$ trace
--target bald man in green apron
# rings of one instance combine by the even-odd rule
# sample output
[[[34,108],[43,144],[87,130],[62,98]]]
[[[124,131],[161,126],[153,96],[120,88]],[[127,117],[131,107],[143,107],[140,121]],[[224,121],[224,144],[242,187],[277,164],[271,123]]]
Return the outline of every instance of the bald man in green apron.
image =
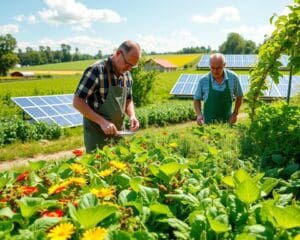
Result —
[[[104,146],[111,142],[112,139],[119,141],[118,131],[123,130],[123,122],[126,113],[130,120],[130,131],[136,131],[139,127],[139,122],[135,115],[134,106],[132,98],[132,78],[129,71],[137,65],[141,55],[141,50],[139,45],[133,41],[129,40],[122,43],[116,51],[108,59],[99,61],[87,68],[82,77],[76,90],[73,101],[74,107],[80,111],[83,115],[84,141],[87,153],[91,153],[98,148],[100,149]]]
[[[224,68],[225,66],[225,60],[224,55],[217,53],[210,56],[210,72],[201,79],[200,80],[194,95],[194,108],[197,115],[197,123],[200,125],[204,124],[219,123],[217,122],[223,123],[227,122],[231,124],[236,123],[239,110],[242,103],[243,95],[242,89],[237,75],[234,72]],[[236,99],[234,109],[232,112],[232,100],[235,96]],[[204,100],[203,109],[202,113],[201,101]]]

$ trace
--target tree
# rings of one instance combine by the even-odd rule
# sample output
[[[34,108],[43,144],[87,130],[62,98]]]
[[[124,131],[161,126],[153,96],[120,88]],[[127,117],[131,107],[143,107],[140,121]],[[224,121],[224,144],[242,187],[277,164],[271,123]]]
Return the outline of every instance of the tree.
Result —
[[[279,69],[281,63],[279,60],[281,54],[285,54],[289,55],[289,61],[288,66],[290,66],[292,70],[292,75],[300,71],[300,0],[294,0],[294,4],[289,6],[290,12],[288,15],[283,15],[278,17],[274,14],[270,20],[272,24],[276,18],[275,29],[269,39],[260,47],[258,55],[258,61],[250,73],[250,88],[247,96],[249,101],[250,113],[250,118],[253,120],[256,108],[262,103],[259,97],[263,95],[263,90],[268,89],[268,86],[266,78],[268,73],[275,83],[278,84],[280,75]]]
[[[61,61],[63,62],[67,62],[72,60],[72,56],[70,52],[71,52],[71,46],[66,44],[61,44],[62,57]]]
[[[135,68],[131,71],[133,79],[133,84],[132,88],[133,94],[133,98],[134,102],[137,107],[145,105],[150,102],[150,97],[149,93],[150,93],[153,87],[156,78],[158,74],[158,73],[153,71],[147,72],[146,72],[142,69],[144,69],[145,57],[142,57],[137,68]]]
[[[228,34],[227,40],[221,44],[221,45],[219,48],[219,52],[226,54],[248,54],[255,53],[257,48],[256,49],[256,45],[253,41],[249,40],[245,40],[242,36],[237,33],[232,33]]]
[[[6,36],[0,36],[0,74],[1,76],[5,76],[9,70],[10,69],[14,67],[16,63],[18,63],[19,60],[17,56],[14,52],[17,43],[15,38],[12,35],[8,34],[4,35]]]

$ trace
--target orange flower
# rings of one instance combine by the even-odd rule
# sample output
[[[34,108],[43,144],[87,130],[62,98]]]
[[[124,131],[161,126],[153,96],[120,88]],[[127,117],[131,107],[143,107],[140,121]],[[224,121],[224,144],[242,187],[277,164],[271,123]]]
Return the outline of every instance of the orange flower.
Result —
[[[53,211],[47,211],[43,212],[41,216],[44,217],[61,217],[65,214],[64,213],[61,209],[57,209]]]
[[[28,179],[29,173],[29,171],[26,171],[22,173],[16,178],[17,183],[18,182]]]
[[[32,186],[22,186],[20,187],[22,194],[27,195],[29,195],[37,192],[40,190],[36,187]]]
[[[76,157],[81,156],[83,155],[83,151],[79,149],[77,149],[73,151],[73,155],[74,153]]]

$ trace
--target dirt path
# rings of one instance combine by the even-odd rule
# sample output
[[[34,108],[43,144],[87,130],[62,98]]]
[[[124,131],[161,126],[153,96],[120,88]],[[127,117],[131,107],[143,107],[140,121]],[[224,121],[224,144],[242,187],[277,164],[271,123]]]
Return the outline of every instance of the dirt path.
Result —
[[[34,162],[42,160],[48,161],[51,160],[62,160],[67,159],[73,156],[72,150],[67,150],[69,151],[64,151],[58,152],[51,154],[41,154],[36,156],[32,158],[26,158],[18,159],[10,161],[0,162],[0,171],[8,170],[9,169],[13,168],[17,168],[25,166],[29,166],[28,161],[32,161]],[[84,151],[84,147],[80,147],[82,148],[77,148]]]

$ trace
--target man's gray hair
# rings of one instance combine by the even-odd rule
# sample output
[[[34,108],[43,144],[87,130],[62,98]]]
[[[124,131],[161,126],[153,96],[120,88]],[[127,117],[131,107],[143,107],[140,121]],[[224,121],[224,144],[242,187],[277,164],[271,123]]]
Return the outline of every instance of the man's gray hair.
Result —
[[[226,61],[225,60],[225,56],[221,53],[215,53],[210,55],[209,64],[210,64],[212,59],[214,58],[221,59],[224,65],[225,65]]]

